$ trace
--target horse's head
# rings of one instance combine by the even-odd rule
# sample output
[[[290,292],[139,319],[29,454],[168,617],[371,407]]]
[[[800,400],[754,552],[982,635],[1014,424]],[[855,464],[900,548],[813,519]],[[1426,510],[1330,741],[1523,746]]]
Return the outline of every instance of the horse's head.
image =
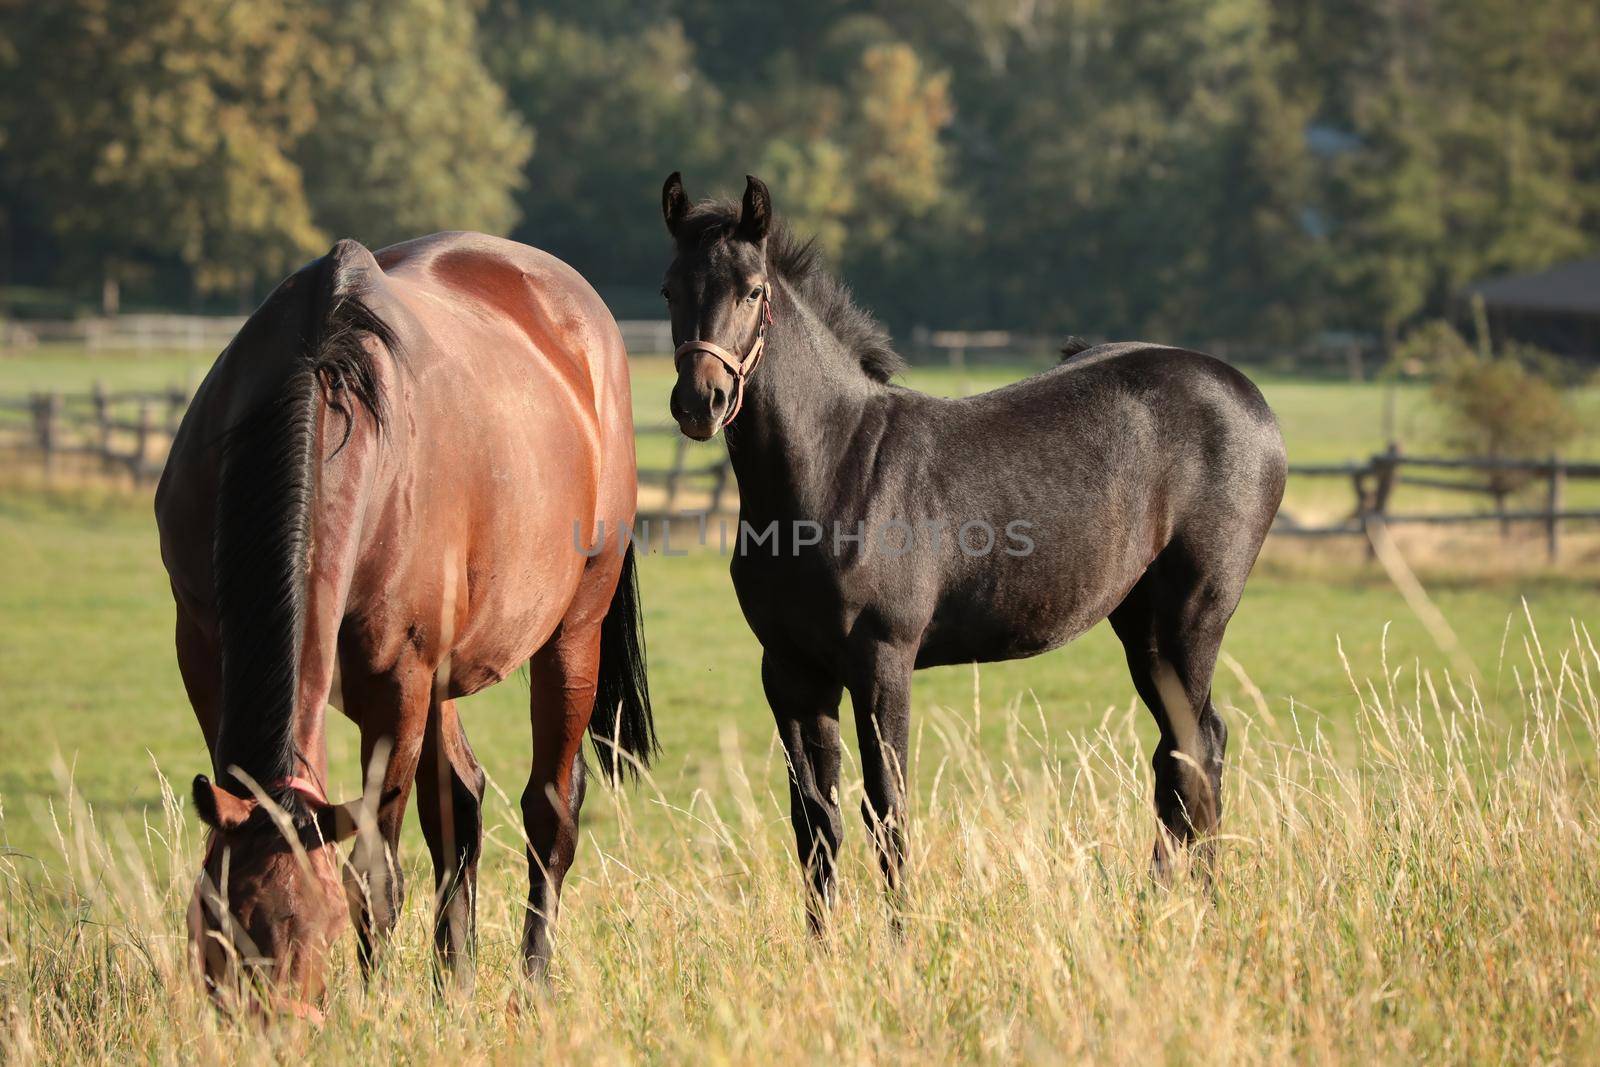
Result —
[[[244,799],[198,776],[193,787],[194,806],[211,833],[204,863],[190,906],[188,922],[193,959],[207,988],[221,1005],[256,1010],[270,1009],[319,1018],[314,1002],[321,996],[327,952],[348,921],[349,912],[335,843],[354,832],[355,820],[349,809],[328,804],[309,783],[284,789],[276,812],[256,799]]]
[[[760,179],[749,177],[737,218],[730,209],[692,209],[678,172],[668,177],[663,190],[663,214],[675,244],[675,256],[667,271],[662,289],[669,306],[678,378],[671,395],[670,410],[685,436],[706,441],[735,416],[742,404],[745,380],[760,358],[770,314],[771,281],[766,263],[766,242],[771,223],[770,193]]]

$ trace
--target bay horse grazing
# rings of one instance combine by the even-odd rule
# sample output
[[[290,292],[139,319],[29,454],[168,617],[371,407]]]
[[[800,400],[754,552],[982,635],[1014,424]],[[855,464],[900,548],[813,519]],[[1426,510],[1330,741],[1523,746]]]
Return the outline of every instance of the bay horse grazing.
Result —
[[[573,858],[585,782],[580,743],[587,727],[611,769],[646,761],[654,748],[633,553],[599,531],[632,521],[637,495],[627,353],[603,301],[573,270],[544,252],[493,237],[460,233],[429,236],[373,253],[348,239],[285,280],[248,320],[207,375],[179,429],[155,499],[162,551],[176,601],[178,666],[210,753],[216,781],[196,777],[192,796],[211,838],[189,916],[197,965],[221,998],[260,978],[293,1010],[314,1013],[328,947],[353,911],[364,973],[396,921],[403,887],[395,852],[411,785],[435,869],[437,954],[446,965],[469,972],[485,780],[454,703],[529,664],[533,763],[522,801],[531,878],[522,954],[530,975],[544,972],[561,884]],[[324,711],[337,678],[339,709],[359,726],[362,766],[376,783],[375,804],[343,875],[335,846],[362,823],[352,808],[329,804]]]
[[[928,666],[1021,658],[1054,649],[1107,617],[1123,644],[1134,685],[1160,726],[1153,773],[1160,828],[1152,862],[1160,875],[1170,867],[1173,845],[1201,839],[1219,823],[1226,729],[1210,698],[1219,645],[1283,494],[1287,460],[1277,422],[1256,387],[1235,369],[1203,354],[1145,343],[1110,344],[1083,351],[1054,370],[963,400],[937,398],[890,384],[902,364],[883,331],[821,267],[814,249],[775,225],[767,186],[749,177],[742,202],[690,202],[676,172],[665,183],[662,209],[676,248],[663,285],[678,353],[670,408],[684,435],[704,441],[722,429],[740,491],[740,540],[730,571],[744,615],[763,647],[762,680],[786,752],[797,849],[808,878],[808,916],[814,931],[824,926],[841,834],[839,706],[845,689],[851,695],[864,775],[863,812],[891,890],[898,886],[904,851],[904,797],[912,670]]]

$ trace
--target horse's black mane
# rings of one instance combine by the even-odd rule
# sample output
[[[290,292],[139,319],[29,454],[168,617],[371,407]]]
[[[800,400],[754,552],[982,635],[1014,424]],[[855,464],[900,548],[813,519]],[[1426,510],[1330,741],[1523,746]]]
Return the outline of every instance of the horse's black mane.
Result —
[[[223,658],[222,722],[215,755],[220,784],[248,797],[228,769],[236,765],[252,775],[263,789],[307,767],[294,742],[293,725],[299,683],[314,477],[317,411],[323,402],[343,417],[346,440],[359,406],[382,428],[384,407],[366,338],[376,339],[391,355],[400,355],[394,332],[369,303],[358,260],[368,255],[355,242],[342,242],[274,296],[256,315],[301,316],[302,347],[284,384],[249,416],[226,431],[220,442],[222,461],[213,552],[215,591]],[[287,808],[298,809],[293,792],[273,789]],[[245,342],[253,322],[235,343]]]
[[[840,343],[859,360],[862,370],[875,380],[885,383],[907,368],[905,361],[892,347],[889,333],[873,316],[854,302],[848,286],[828,271],[815,238],[798,239],[783,219],[775,219],[767,240],[766,257],[771,270],[794,289]],[[741,215],[740,204],[729,200],[706,200],[695,205],[680,223],[679,240],[686,245],[705,244],[725,240],[734,235]]]

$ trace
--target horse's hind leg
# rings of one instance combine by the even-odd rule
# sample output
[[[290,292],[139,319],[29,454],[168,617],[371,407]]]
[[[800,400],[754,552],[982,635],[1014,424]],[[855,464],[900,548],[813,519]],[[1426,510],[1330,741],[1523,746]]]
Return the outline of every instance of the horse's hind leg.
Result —
[[[1156,875],[1164,878],[1171,864],[1173,845],[1188,845],[1216,830],[1222,810],[1222,773],[1228,732],[1211,699],[1212,678],[1224,631],[1240,597],[1249,566],[1205,567],[1177,541],[1157,558],[1109,618],[1123,644],[1136,690],[1157,721],[1161,736],[1152,761],[1155,780],[1155,804],[1161,826],[1152,861]]]
[[[523,941],[524,970],[530,978],[541,979],[546,974],[551,953],[551,928],[557,917],[561,887],[575,855],[580,814],[585,792],[585,775],[580,746],[592,716],[599,665],[599,626],[597,621],[572,629],[564,622],[552,638],[530,661],[530,690],[533,743],[531,775],[521,800],[527,837],[530,885]]]
[[[435,875],[435,941],[437,961],[463,981],[470,981],[474,943],[477,872],[482,832],[481,804],[486,779],[458,719],[453,699],[440,702],[429,719],[419,759],[416,778],[418,816],[432,856]]]

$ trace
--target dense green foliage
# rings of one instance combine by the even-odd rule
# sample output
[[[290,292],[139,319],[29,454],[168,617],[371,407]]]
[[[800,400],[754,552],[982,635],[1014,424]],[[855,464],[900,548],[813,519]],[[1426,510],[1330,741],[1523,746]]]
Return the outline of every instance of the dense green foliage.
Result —
[[[655,207],[662,177],[681,168],[697,196],[736,191],[747,171],[762,174],[797,227],[817,235],[866,301],[897,326],[998,326],[1170,339],[1301,339],[1324,329],[1396,336],[1413,320],[1447,311],[1462,282],[1496,271],[1538,268],[1600,245],[1600,11],[1588,0],[1479,0],[1471,4],[1301,0],[987,0],[958,4],[857,0],[781,6],[732,0],[484,0],[479,3],[276,0],[221,6],[197,0],[66,0],[10,8],[0,34],[0,212],[12,281],[93,289],[106,272],[167,303],[217,291],[253,297],[291,262],[348,233],[373,243],[444,226],[504,231],[557,252],[595,281],[622,315],[650,314],[664,244]]]

